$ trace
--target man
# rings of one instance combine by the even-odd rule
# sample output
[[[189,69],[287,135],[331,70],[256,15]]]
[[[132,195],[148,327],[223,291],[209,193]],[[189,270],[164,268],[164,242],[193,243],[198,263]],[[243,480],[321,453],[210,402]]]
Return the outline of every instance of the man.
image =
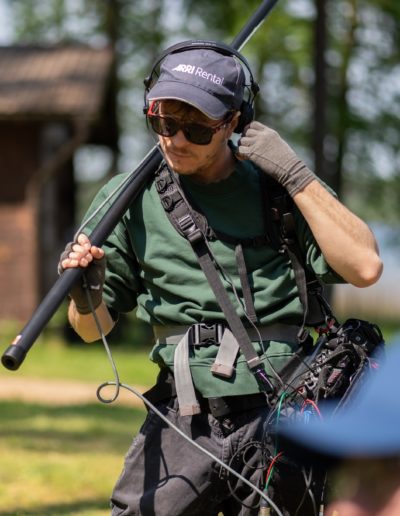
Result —
[[[331,487],[328,497],[332,500],[324,513],[328,516],[398,516],[400,512],[400,413],[398,401],[400,386],[399,366],[400,362],[400,342],[388,347],[386,359],[367,385],[357,393],[350,405],[335,414],[325,413],[323,420],[315,419],[305,423],[300,421],[280,427],[281,444],[302,460],[306,460],[310,463],[324,463],[330,467],[332,471],[329,476]]]
[[[157,175],[158,179],[147,186],[100,249],[92,246],[84,233],[64,252],[59,268],[86,267],[91,303],[80,284],[72,288],[69,321],[85,342],[99,339],[98,328],[90,312],[92,304],[105,334],[111,330],[119,314],[137,308],[137,316],[153,326],[156,340],[151,357],[162,369],[156,386],[147,395],[164,414],[188,436],[234,468],[257,486],[262,485],[265,462],[259,443],[263,440],[263,423],[269,411],[265,393],[279,377],[279,372],[299,345],[298,336],[304,314],[289,259],[266,241],[261,186],[263,176],[271,176],[285,188],[294,201],[296,230],[307,265],[325,282],[346,281],[363,288],[378,280],[382,269],[375,240],[367,225],[336,200],[276,132],[255,121],[245,128],[237,150],[229,141],[244,110],[245,73],[237,58],[209,48],[186,49],[167,55],[161,64],[159,80],[146,93],[146,119],[157,136],[165,161]],[[217,463],[195,449],[151,411],[126,456],[125,466],[112,495],[113,515],[177,515],[258,514],[259,495],[228,474]],[[226,324],[226,312],[234,323],[238,315],[247,330],[246,337],[252,340],[259,376],[253,375],[242,343],[232,335],[234,324]],[[281,486],[274,486],[277,503],[293,514],[302,495],[295,481],[290,493]],[[192,220],[189,230],[194,228],[192,213],[203,229],[184,238],[170,222]],[[99,194],[88,212],[92,213],[122,179],[116,176]],[[191,237],[206,234],[200,257],[196,257]],[[225,310],[215,296],[216,289],[225,300]],[[201,267],[215,275],[210,283]],[[206,254],[210,259],[207,265],[198,265]],[[307,506],[297,514],[312,514]],[[188,204],[189,208],[176,216],[176,212]],[[86,231],[94,227],[96,216]],[[254,247],[248,242],[262,242]]]

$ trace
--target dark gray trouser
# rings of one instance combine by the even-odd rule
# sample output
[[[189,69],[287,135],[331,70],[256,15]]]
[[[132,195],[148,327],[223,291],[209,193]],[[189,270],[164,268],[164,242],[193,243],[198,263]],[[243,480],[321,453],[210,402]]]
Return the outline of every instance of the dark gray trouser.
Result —
[[[232,475],[227,474],[225,469],[187,441],[158,417],[154,412],[150,411],[139,433],[134,439],[125,458],[124,468],[111,496],[112,516],[217,516],[220,511],[226,516],[254,516],[258,514],[259,495]],[[268,407],[257,408],[218,420],[209,414],[203,413],[193,416],[180,417],[174,399],[167,403],[158,403],[157,408],[171,421],[196,442],[239,472],[255,485],[262,489],[262,478],[265,474],[260,447],[250,443],[263,441],[263,424],[268,414]],[[291,478],[288,486],[283,487],[285,503],[294,507],[282,513],[292,515],[304,492],[304,484],[300,478]],[[308,507],[298,513],[300,515],[313,516],[313,511]],[[277,492],[277,506],[284,499]],[[231,494],[231,488],[235,494],[241,503]]]

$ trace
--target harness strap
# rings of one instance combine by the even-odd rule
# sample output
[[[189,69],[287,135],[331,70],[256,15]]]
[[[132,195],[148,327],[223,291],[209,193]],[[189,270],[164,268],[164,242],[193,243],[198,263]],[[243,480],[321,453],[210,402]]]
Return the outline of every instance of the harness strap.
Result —
[[[196,397],[190,370],[189,357],[189,334],[190,330],[188,330],[182,337],[176,347],[174,355],[174,363],[175,383],[180,412],[181,416],[193,415],[201,412],[200,405]]]
[[[216,375],[228,378],[232,377],[233,373],[235,369],[234,365],[237,355],[239,351],[239,345],[237,341],[231,331],[227,328],[225,328],[220,344],[218,352],[214,363],[211,368],[211,371]]]
[[[197,222],[191,208],[187,202],[174,177],[166,164],[162,164],[156,175],[162,178],[162,184],[157,180],[157,188],[162,204],[169,219],[178,232],[188,240],[222,310],[230,328],[238,341],[249,368],[261,383],[265,389],[269,391],[273,390],[273,386],[264,371],[263,365],[254,349],[242,322],[230,300],[218,272],[211,252],[208,246],[202,229]]]
[[[252,297],[251,289],[249,284],[247,270],[243,252],[243,248],[241,243],[238,243],[235,248],[235,256],[240,280],[243,294],[246,311],[248,317],[251,322],[255,323],[257,322],[257,318]]]
[[[301,327],[299,331],[298,338],[298,342],[303,343],[308,336],[308,332],[305,328],[309,310],[307,287],[305,272],[298,259],[296,254],[293,250],[290,245],[286,244],[286,250],[291,261],[299,294],[300,301],[302,305],[303,311],[303,319]]]
[[[269,240],[266,234],[259,235],[251,238],[238,238],[215,229],[210,226],[205,216],[190,194],[185,190],[184,186],[181,182],[179,176],[172,171],[163,163],[156,174],[155,180],[156,188],[160,196],[162,204],[175,228],[181,235],[187,237],[181,227],[182,221],[186,222],[191,217],[205,238],[210,241],[220,240],[234,246],[235,250],[235,257],[241,286],[243,295],[246,314],[249,320],[254,323],[257,323],[257,318],[248,277],[243,248],[255,248],[264,246],[268,244]]]
[[[208,252],[208,247],[201,241],[199,242],[191,242],[197,256],[200,265],[204,273],[208,279],[215,296],[226,318],[230,328],[238,341],[249,368],[257,377],[258,368],[263,368],[262,363],[255,350],[252,344],[248,334],[240,318],[236,312],[231,302]],[[274,390],[268,379],[264,389],[268,386],[268,390]]]
[[[304,342],[308,336],[305,326],[320,327],[325,327],[328,321],[333,323],[335,319],[329,304],[323,295],[323,288],[314,271],[305,265],[305,258],[299,245],[293,212],[294,208],[292,199],[284,188],[276,181],[266,174],[261,174],[260,178],[262,187],[264,216],[267,232],[270,236],[271,243],[275,249],[288,255],[293,269],[303,311],[303,319],[302,328],[299,334],[299,343]]]
[[[189,346],[199,346],[211,344],[220,344],[217,356],[211,370],[213,374],[227,378],[233,375],[235,368],[234,364],[240,347],[238,342],[230,329],[221,324],[200,324],[189,326],[178,325],[164,326],[154,326],[153,330],[157,344],[177,345],[174,355],[174,372],[179,409],[182,416],[198,414],[201,410],[200,405],[196,397],[190,370],[189,357]],[[255,341],[262,340],[270,340],[292,342],[296,342],[297,335],[299,330],[297,326],[286,325],[277,323],[257,329],[251,328],[248,332],[249,338]]]

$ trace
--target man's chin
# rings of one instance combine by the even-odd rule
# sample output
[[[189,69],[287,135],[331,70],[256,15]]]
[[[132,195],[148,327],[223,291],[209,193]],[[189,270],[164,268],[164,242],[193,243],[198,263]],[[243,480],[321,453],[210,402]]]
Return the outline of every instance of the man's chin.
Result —
[[[173,169],[176,173],[184,175],[189,175],[193,173],[194,172],[194,168],[193,166],[189,166],[189,163],[185,163],[184,161],[188,161],[188,159],[184,160],[185,159],[167,159],[167,160],[169,167]]]

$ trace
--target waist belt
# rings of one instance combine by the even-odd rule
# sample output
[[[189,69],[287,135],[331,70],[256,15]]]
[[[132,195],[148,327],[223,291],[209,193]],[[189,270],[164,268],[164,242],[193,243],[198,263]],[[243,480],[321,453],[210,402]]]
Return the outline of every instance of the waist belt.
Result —
[[[188,326],[181,325],[159,326],[153,326],[156,343],[161,344],[175,345],[174,362],[174,372],[177,396],[181,416],[201,413],[201,407],[196,397],[190,370],[189,357],[189,346],[204,346],[214,344],[219,344],[218,354],[210,370],[215,375],[230,379],[235,370],[234,365],[239,349],[239,344],[229,328],[219,323],[213,324],[201,323]],[[267,340],[290,342],[296,342],[299,327],[276,323],[268,326],[247,329],[249,337],[252,341]]]
[[[224,417],[228,415],[268,405],[265,393],[253,393],[255,394],[205,398],[198,393],[197,394],[202,413],[203,412],[210,413],[217,418]],[[174,377],[171,371],[167,368],[162,368],[159,373],[156,384],[142,395],[151,402],[155,404],[161,401],[164,401],[177,396]]]
[[[201,407],[204,412],[209,412],[216,418],[224,417],[228,415],[243,411],[248,411],[263,406],[267,406],[267,401],[265,393],[258,393],[247,395],[231,396],[215,398],[204,398],[200,400]]]

